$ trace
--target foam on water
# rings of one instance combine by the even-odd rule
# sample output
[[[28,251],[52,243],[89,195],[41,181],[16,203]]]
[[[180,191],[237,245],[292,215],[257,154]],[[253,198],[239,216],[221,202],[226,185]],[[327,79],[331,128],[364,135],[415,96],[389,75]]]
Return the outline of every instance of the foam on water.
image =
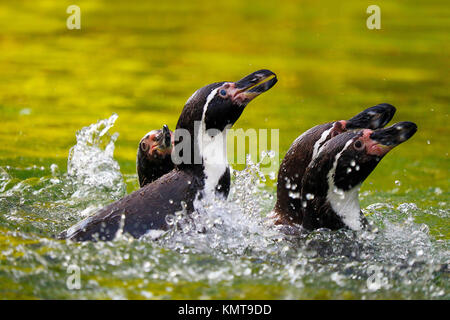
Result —
[[[372,215],[383,222],[378,230],[357,232],[346,230],[334,232],[319,230],[308,234],[304,233],[297,236],[287,236],[271,224],[265,217],[275,201],[262,188],[258,164],[248,163],[247,168],[240,172],[234,172],[233,184],[229,200],[204,203],[201,211],[189,217],[180,212],[172,221],[174,228],[158,242],[161,246],[183,253],[206,254],[221,261],[226,260],[244,259],[265,264],[264,270],[269,274],[271,279],[289,283],[297,288],[302,288],[306,285],[315,286],[316,281],[323,282],[330,281],[344,289],[357,291],[363,297],[369,297],[376,291],[385,290],[393,295],[418,296],[423,295],[435,298],[442,297],[449,292],[433,283],[442,276],[448,281],[448,264],[450,256],[447,241],[432,242],[427,225],[415,223],[413,216],[418,209],[416,205],[409,203],[399,205],[398,210],[407,215],[407,219],[398,223],[384,218],[384,208],[391,208],[390,204],[379,204],[368,207]],[[238,271],[227,263],[224,268],[215,268],[216,272],[196,275],[211,282],[211,276],[218,282],[228,280],[243,272],[253,275],[251,271]],[[258,274],[256,278],[265,279],[266,274]],[[444,288],[448,288],[448,282],[444,282]],[[251,265],[243,264],[248,268],[252,269]]]
[[[184,212],[176,213],[170,223],[175,227],[160,241],[164,246],[173,249],[190,252],[214,254],[217,252],[228,253],[240,255],[246,254],[249,250],[256,251],[264,251],[267,255],[277,248],[277,243],[283,235],[270,223],[266,216],[273,204],[274,197],[262,189],[261,173],[258,165],[253,164],[248,156],[246,170],[232,172],[233,182],[228,200],[216,199],[203,199],[196,204],[197,211],[189,215]]]
[[[188,216],[182,211],[167,219],[174,227],[164,234],[152,235],[136,240],[123,233],[113,242],[77,243],[53,240],[51,236],[93,213],[96,208],[124,195],[125,187],[119,166],[113,158],[114,143],[118,136],[109,133],[118,116],[114,115],[77,132],[77,143],[71,150],[68,162],[68,174],[61,173],[57,166],[16,168],[0,167],[0,240],[0,245],[1,283],[17,290],[17,296],[25,295],[42,298],[187,298],[241,297],[231,292],[246,292],[241,286],[255,291],[258,297],[279,298],[309,298],[313,297],[344,298],[449,298],[449,241],[431,237],[428,225],[416,222],[416,218],[426,215],[448,218],[446,204],[438,208],[421,208],[421,204],[409,201],[395,205],[389,201],[374,203],[363,209],[377,232],[340,230],[336,232],[325,230],[288,235],[272,225],[268,216],[275,202],[273,188],[268,188],[258,163],[254,164],[248,159],[245,170],[232,172],[232,185],[228,200],[205,200],[198,204],[199,211]],[[67,269],[71,265],[81,266],[82,289],[70,290],[66,287]],[[18,172],[28,178],[17,178]],[[434,188],[429,195],[436,195]]]

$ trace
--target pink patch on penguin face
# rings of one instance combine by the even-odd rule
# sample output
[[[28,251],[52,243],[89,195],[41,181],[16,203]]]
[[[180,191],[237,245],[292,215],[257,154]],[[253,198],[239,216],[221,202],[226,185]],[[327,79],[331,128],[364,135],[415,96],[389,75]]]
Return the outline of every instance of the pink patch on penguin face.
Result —
[[[333,127],[330,132],[330,138],[333,138],[340,134],[345,132],[348,130],[346,129],[347,121],[343,120],[342,120],[338,121],[336,121],[333,125]]]
[[[162,157],[171,153],[172,149],[172,147],[167,148],[161,147],[160,143],[157,140],[158,134],[160,134],[160,130],[154,130],[150,132],[141,140],[140,145],[142,151],[145,152],[147,158],[149,159]],[[173,135],[171,132],[171,136],[172,144],[173,146]]]
[[[361,143],[362,144],[361,148],[365,148],[367,154],[372,155],[379,156],[383,156],[393,148],[393,147],[380,144],[379,142],[371,139],[370,137],[371,135],[374,131],[369,129],[365,129],[364,131],[363,129],[363,135],[358,139]],[[358,149],[356,142],[355,143],[355,148]]]

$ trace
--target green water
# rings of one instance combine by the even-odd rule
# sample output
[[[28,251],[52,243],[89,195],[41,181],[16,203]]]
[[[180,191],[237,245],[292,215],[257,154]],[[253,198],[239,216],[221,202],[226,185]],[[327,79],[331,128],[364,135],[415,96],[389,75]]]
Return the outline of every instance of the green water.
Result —
[[[448,261],[450,240],[448,154],[450,8],[445,1],[380,1],[382,30],[367,30],[366,23],[368,1],[300,1],[255,2],[229,1],[219,4],[209,1],[170,2],[154,1],[77,1],[82,13],[81,30],[66,30],[67,1],[4,1],[0,5],[0,298],[417,298],[449,298]],[[274,193],[274,182],[268,179],[250,201],[244,198],[241,181],[231,199],[234,215],[248,214],[248,224],[258,231],[234,230],[227,222],[203,238],[197,235],[171,234],[163,241],[132,241],[126,237],[107,244],[75,244],[52,240],[51,236],[81,219],[83,210],[103,205],[121,196],[124,191],[107,188],[87,191],[65,175],[69,150],[76,142],[75,132],[116,112],[119,117],[111,131],[120,133],[115,144],[114,157],[123,175],[127,192],[136,191],[135,156],[137,142],[145,133],[166,123],[173,129],[185,100],[199,87],[215,81],[234,80],[261,68],[268,68],[277,74],[279,81],[274,88],[251,103],[234,127],[280,129],[279,159],[299,134],[316,124],[350,117],[365,108],[385,101],[398,107],[393,121],[414,121],[420,128],[414,137],[388,154],[362,186],[361,205],[382,232],[373,239],[368,234],[356,241],[362,248],[358,260],[340,253],[340,247],[352,237],[345,233],[312,235],[314,241],[336,244],[336,254],[314,255],[305,240],[280,241],[263,226],[259,217],[270,211]],[[388,283],[375,291],[366,290],[369,266],[381,266]],[[67,267],[71,264],[81,265],[81,290],[69,290],[66,285]],[[242,242],[231,242],[232,234]],[[81,190],[81,198],[72,196]],[[253,207],[243,205],[247,200]]]

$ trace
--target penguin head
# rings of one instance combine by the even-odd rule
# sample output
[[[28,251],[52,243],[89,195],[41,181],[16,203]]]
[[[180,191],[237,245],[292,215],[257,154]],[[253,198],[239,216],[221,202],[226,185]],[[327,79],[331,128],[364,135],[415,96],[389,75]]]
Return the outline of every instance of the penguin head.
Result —
[[[345,125],[347,130],[365,128],[375,130],[384,127],[393,117],[396,111],[395,107],[387,103],[383,103],[369,108],[363,111],[349,120],[345,121]]]
[[[208,85],[196,91],[187,101],[177,124],[177,128],[192,129],[194,121],[200,121],[204,122],[206,130],[213,128],[222,131],[228,126],[233,125],[240,116],[247,104],[256,97],[262,93],[270,89],[277,81],[276,75],[272,72],[268,70],[259,70],[251,74],[236,82],[219,82]]]
[[[393,117],[397,108],[387,103],[383,103],[366,109],[355,116],[348,120],[344,120],[336,121],[332,123],[332,127],[327,131],[327,136],[324,140],[323,144],[330,139],[342,133],[350,130],[365,129],[370,129],[375,130],[384,127]]]
[[[198,141],[203,140],[205,135],[209,135],[212,138],[217,135],[224,132],[236,122],[242,113],[247,104],[259,95],[273,87],[277,81],[276,75],[272,71],[266,70],[260,70],[250,74],[236,82],[219,82],[208,85],[196,91],[187,101],[179,118],[175,132],[175,147],[184,140],[186,131],[190,134],[192,154],[201,154],[202,152],[198,150]]]
[[[157,130],[153,130],[146,134],[141,140],[139,144],[139,152],[143,154],[146,159],[150,161],[157,159],[161,159],[171,154],[173,145],[173,133],[169,129],[167,125],[164,125],[162,129]]]
[[[336,188],[345,192],[361,184],[375,168],[382,158],[392,149],[412,137],[417,130],[416,124],[409,122],[400,122],[387,128],[375,130],[367,129],[341,134],[330,140],[321,151],[327,153],[331,158],[332,163],[331,174],[327,178],[332,179],[331,184]]]
[[[270,89],[277,81],[275,74],[268,70],[261,70],[251,74],[236,82],[223,82],[208,95],[204,110],[204,121],[206,130],[215,129],[222,131],[226,128],[230,127],[237,121],[247,104],[256,97],[262,93]]]

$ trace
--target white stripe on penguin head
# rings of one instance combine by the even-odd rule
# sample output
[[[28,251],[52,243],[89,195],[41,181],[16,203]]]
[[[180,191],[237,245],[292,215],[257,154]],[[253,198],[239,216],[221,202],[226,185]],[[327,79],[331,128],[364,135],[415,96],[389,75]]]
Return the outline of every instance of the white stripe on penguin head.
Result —
[[[334,127],[334,124],[331,128],[323,132],[321,136],[314,145],[312,158],[311,161],[315,159],[319,152],[321,148],[320,148],[322,144],[323,144],[327,137],[331,130],[332,131]]]
[[[334,183],[334,178],[338,162],[343,153],[350,145],[353,141],[353,139],[348,141],[340,152],[335,156],[335,160],[331,169],[327,176],[328,184],[327,200],[328,200],[333,210],[341,217],[344,224],[353,230],[361,230],[362,226],[360,218],[360,208],[358,196],[361,184],[358,185],[347,191],[337,188]]]

